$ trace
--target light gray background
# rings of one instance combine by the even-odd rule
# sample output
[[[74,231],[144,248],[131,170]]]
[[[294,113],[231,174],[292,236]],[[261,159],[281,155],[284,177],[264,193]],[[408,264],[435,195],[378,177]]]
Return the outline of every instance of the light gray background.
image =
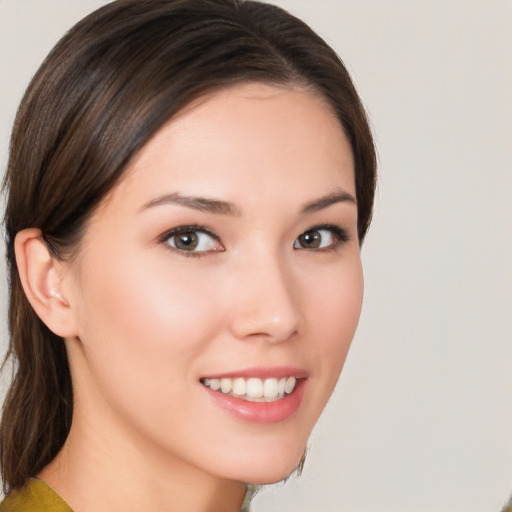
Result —
[[[366,291],[362,319],[340,383],[311,440],[311,449],[303,477],[263,490],[254,503],[255,512],[341,512],[498,512],[512,488],[512,0],[279,0],[279,4],[308,21],[339,53],[347,65],[370,113],[380,156],[380,179],[374,223],[363,251],[366,279]],[[5,167],[9,133],[17,105],[32,73],[55,42],[74,22],[104,2],[100,0],[0,0],[0,163]],[[5,270],[1,266],[2,349],[5,345]]]

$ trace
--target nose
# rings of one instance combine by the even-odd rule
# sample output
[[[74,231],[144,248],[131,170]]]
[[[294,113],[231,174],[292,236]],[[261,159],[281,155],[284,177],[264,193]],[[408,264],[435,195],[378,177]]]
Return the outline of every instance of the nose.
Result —
[[[285,265],[277,259],[268,255],[248,265],[243,265],[233,278],[230,324],[231,333],[237,338],[242,340],[255,339],[262,339],[274,342],[281,342],[290,339],[299,329],[301,322],[297,280],[293,275],[292,269]]]

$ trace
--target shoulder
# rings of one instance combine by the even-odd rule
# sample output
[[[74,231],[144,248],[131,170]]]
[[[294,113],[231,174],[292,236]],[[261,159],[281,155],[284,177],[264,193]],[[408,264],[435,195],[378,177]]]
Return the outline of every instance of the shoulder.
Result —
[[[35,478],[30,480],[23,488],[15,490],[6,497],[4,501],[0,504],[0,512],[74,512],[53,489],[40,479]]]

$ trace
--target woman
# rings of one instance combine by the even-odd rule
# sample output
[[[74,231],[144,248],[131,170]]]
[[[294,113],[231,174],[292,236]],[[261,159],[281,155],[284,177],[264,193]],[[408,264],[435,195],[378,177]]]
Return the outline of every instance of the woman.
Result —
[[[375,152],[365,113],[345,68],[332,50],[303,23],[275,6],[240,0],[120,0],[103,7],[77,24],[55,47],[30,84],[15,122],[6,180],[8,195],[6,218],[10,275],[10,354],[17,359],[16,373],[5,403],[0,442],[4,489],[8,496],[0,510],[119,510],[239,510],[248,485],[281,481],[300,464],[309,435],[337,381],[359,317],[362,294],[360,248],[370,221],[375,183]]]

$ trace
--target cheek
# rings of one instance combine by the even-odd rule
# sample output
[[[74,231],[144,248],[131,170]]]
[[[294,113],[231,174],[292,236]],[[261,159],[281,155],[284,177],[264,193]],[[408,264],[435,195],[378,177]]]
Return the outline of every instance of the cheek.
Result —
[[[180,446],[195,446],[198,428],[203,425],[202,416],[204,411],[197,407],[200,390],[198,383],[201,361],[219,330],[219,322],[215,300],[209,293],[205,293],[205,274],[185,272],[177,265],[170,265],[165,257],[138,259],[134,250],[131,257],[108,258],[110,263],[89,266],[95,270],[82,277],[82,309],[80,313],[82,350],[75,359],[75,373],[82,381],[73,383],[79,396],[86,400],[89,408],[109,429],[112,425],[124,432],[136,432],[138,441],[164,449],[163,453],[173,453],[181,450]],[[187,451],[183,456],[193,456]],[[201,460],[200,452],[196,457]]]
[[[163,336],[162,326],[167,326],[166,333],[170,338],[186,333],[188,328],[193,328],[195,319],[203,312],[207,304],[200,276],[190,273],[186,274],[171,264],[166,264],[164,257],[141,258],[121,256],[109,258],[109,264],[92,265],[95,270],[81,279],[86,296],[84,302],[92,307],[101,304],[96,312],[105,324],[101,329],[114,327],[130,331],[134,330],[147,332],[146,341],[157,340]]]
[[[113,387],[119,385],[121,394],[126,387],[133,387],[132,392],[143,395],[157,390],[161,394],[168,383],[174,389],[178,386],[186,386],[193,373],[198,354],[204,350],[215,331],[217,322],[215,313],[214,302],[204,290],[204,283],[200,275],[185,274],[158,258],[154,262],[142,261],[136,258],[130,260],[121,257],[109,259],[110,264],[94,265],[95,271],[82,278],[83,298],[83,308],[80,314],[81,338],[88,363],[101,385]]]
[[[322,391],[326,396],[325,401],[328,399],[339,377],[354,335],[360,315],[363,295],[363,276],[359,254],[355,254],[337,271],[324,276],[318,276],[320,281],[313,292],[308,295],[310,316],[308,324],[311,330],[310,344],[306,346],[310,358],[315,361],[314,370],[314,377],[322,381]]]
[[[323,323],[324,329],[333,334],[325,335],[325,351],[342,354],[347,351],[354,335],[361,311],[363,291],[363,280],[362,271],[358,260],[351,268],[351,272],[343,271],[341,278],[334,284],[331,283],[329,293],[326,293],[324,312],[319,311],[319,321]]]

